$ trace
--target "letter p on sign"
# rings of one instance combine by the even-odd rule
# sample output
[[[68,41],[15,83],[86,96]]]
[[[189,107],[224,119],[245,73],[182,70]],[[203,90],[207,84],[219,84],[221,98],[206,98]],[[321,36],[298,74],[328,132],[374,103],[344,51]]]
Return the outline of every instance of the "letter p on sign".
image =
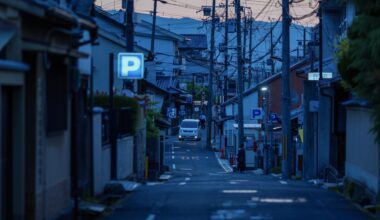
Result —
[[[118,77],[122,79],[140,79],[144,78],[144,55],[140,53],[119,53],[118,56]]]

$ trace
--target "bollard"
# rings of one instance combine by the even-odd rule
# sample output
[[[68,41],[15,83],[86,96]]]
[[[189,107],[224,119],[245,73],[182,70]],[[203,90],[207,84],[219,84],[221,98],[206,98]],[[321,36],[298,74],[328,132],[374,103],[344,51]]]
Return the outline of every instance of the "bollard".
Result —
[[[235,161],[234,154],[231,153],[230,158],[230,165],[235,165]]]
[[[223,148],[221,149],[221,153],[220,157],[221,159],[225,159],[225,153]]]

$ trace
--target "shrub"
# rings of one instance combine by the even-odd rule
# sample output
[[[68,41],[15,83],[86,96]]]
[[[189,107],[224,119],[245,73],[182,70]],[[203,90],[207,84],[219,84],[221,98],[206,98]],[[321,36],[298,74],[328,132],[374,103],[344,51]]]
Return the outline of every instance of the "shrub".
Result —
[[[114,95],[114,105],[116,112],[116,125],[118,129],[118,133],[121,134],[130,133],[134,133],[136,128],[138,118],[138,114],[140,107],[138,101],[133,98],[119,95]],[[109,95],[105,94],[95,94],[94,97],[94,106],[98,106],[105,109],[109,109]]]

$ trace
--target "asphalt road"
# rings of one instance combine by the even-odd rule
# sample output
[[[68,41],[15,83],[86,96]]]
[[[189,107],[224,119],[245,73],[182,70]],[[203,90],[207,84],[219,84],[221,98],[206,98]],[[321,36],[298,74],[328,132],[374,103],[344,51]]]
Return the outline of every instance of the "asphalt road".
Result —
[[[159,182],[149,183],[140,187],[126,198],[113,213],[105,219],[114,220],[139,219],[145,220],[164,219],[190,219],[194,220],[203,219],[252,219],[256,220],[263,219],[319,219],[351,219],[356,220],[371,219],[368,215],[360,211],[353,205],[338,194],[321,189],[303,181],[283,181],[273,176],[257,176],[253,172],[237,173],[226,172],[218,162],[214,153],[204,148],[204,139],[200,142],[179,142],[172,138],[167,145],[165,157],[166,163],[170,167],[172,178],[165,182]]]

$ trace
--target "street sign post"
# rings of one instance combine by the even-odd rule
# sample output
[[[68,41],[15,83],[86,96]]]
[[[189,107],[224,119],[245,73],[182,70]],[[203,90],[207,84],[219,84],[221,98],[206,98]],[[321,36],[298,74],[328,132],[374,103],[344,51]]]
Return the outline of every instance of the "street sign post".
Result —
[[[320,77],[320,73],[318,72],[312,72],[308,73],[308,80],[311,81],[318,81]],[[325,79],[331,79],[333,77],[333,73],[331,72],[323,72],[322,74],[322,78]]]
[[[118,77],[121,79],[143,79],[144,77],[144,55],[141,53],[119,53],[118,56]]]
[[[170,107],[167,109],[167,116],[172,119],[176,118],[177,116],[177,112],[176,108]]]

